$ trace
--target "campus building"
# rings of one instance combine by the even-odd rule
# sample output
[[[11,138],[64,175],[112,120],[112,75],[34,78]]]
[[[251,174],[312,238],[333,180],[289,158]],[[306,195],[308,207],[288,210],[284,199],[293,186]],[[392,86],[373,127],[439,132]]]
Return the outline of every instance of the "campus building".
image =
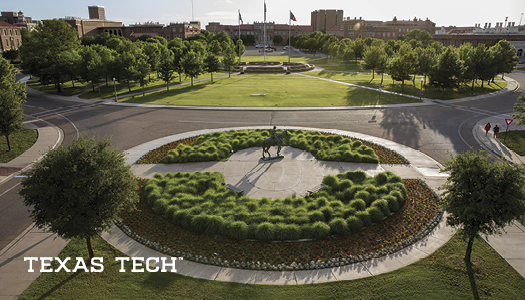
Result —
[[[436,24],[428,19],[424,20],[416,18],[409,20],[399,20],[395,17],[390,21],[383,21],[365,20],[360,17],[356,17],[352,18],[344,18],[341,25],[337,27],[330,28],[327,32],[335,33],[336,36],[340,38],[348,38],[354,40],[358,38],[362,39],[366,39],[367,37],[379,39],[385,41],[398,39],[398,37],[406,35],[410,31],[416,29],[434,34],[435,30]]]
[[[20,30],[24,27],[14,25],[0,20],[0,53],[12,49],[18,49],[22,42],[21,34]]]
[[[477,47],[480,44],[484,44],[490,46],[503,39],[507,40],[515,49],[516,55],[520,61],[525,61],[525,26],[516,26],[515,22],[497,22],[494,28],[491,23],[485,23],[483,27],[479,23],[471,27],[455,27],[457,26],[442,27],[435,32],[433,36],[434,40],[441,43],[445,46],[451,46],[458,47],[465,43],[470,43],[473,47]]]
[[[28,29],[29,31],[33,30],[37,23],[33,21],[31,17],[28,17],[24,16],[23,12],[19,11],[18,13],[14,12],[1,12],[1,17],[0,21],[6,22],[6,23],[14,25]]]
[[[322,31],[326,33],[335,26],[341,26],[343,19],[343,10],[326,10],[321,10],[311,11],[311,24],[313,32],[318,31]]]
[[[312,26],[304,25],[275,24],[275,22],[266,22],[266,42],[264,39],[264,22],[255,22],[252,24],[246,24],[240,25],[240,31],[239,29],[239,25],[222,25],[217,22],[211,22],[206,26],[206,30],[213,33],[218,33],[224,30],[230,37],[239,38],[239,30],[242,39],[248,35],[253,35],[256,44],[273,44],[273,40],[276,35],[283,37],[283,41],[286,42],[289,36],[301,35],[313,33]]]

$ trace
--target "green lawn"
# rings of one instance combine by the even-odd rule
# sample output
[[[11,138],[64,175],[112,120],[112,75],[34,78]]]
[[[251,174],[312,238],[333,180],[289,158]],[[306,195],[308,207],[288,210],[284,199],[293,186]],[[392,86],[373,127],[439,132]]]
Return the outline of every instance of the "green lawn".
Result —
[[[318,57],[311,57],[291,56],[290,61],[293,62],[301,62],[308,63],[309,60],[314,60],[316,65]],[[269,62],[288,62],[288,56],[279,56],[267,55],[266,57],[266,61]],[[261,52],[261,55],[257,56],[242,56],[241,61],[242,62],[264,61],[264,57]]]
[[[0,163],[6,163],[17,157],[22,154],[32,146],[36,141],[38,137],[38,131],[35,129],[27,129],[10,135],[10,139],[11,151],[8,151],[7,139],[3,136],[0,137]]]
[[[216,80],[212,83],[208,81],[195,83],[193,87],[186,85],[172,88],[168,91],[164,90],[148,94],[144,97],[140,96],[125,98],[121,101],[135,103],[212,106],[240,106],[273,107],[316,106],[339,106],[385,104],[416,102],[418,100],[396,95],[383,94],[379,100],[379,92],[361,88],[349,87],[343,84],[335,83],[299,75],[269,74],[246,74],[233,76],[230,78],[225,77]],[[265,96],[250,96],[254,95],[265,94]]]
[[[498,134],[498,138],[503,144],[516,153],[521,156],[525,156],[525,130],[517,130],[505,132],[503,129],[500,129],[501,132]]]
[[[120,263],[115,261],[115,257],[125,256],[98,237],[92,240],[96,256],[104,258],[104,271],[100,273],[67,273],[63,271],[56,273],[44,273],[26,289],[19,299],[127,299],[134,298],[159,299],[344,299],[472,299],[472,292],[463,259],[466,243],[455,235],[447,244],[429,256],[415,263],[392,272],[356,280],[317,284],[279,286],[281,285],[255,285],[213,281],[188,277],[170,273],[131,273],[131,263],[125,263],[125,272],[119,272]],[[525,279],[520,275],[483,240],[476,240],[472,254],[476,283],[482,299],[522,299],[525,286]],[[73,239],[59,255],[62,260],[66,257],[87,257],[85,240]],[[75,260],[68,262],[68,267],[73,269]],[[58,264],[51,266],[57,268]]]

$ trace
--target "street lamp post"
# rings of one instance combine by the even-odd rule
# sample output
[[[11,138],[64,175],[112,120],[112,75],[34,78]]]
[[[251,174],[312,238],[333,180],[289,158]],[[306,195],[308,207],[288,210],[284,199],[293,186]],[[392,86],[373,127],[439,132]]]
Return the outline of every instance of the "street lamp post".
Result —
[[[116,85],[115,80],[117,80],[113,77],[114,88],[115,102],[118,102],[116,89]]]

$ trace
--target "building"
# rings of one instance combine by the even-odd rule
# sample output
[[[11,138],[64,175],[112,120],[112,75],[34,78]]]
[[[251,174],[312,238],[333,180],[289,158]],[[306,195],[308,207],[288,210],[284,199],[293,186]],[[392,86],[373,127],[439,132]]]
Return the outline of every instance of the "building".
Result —
[[[238,25],[222,25],[217,22],[211,22],[206,26],[206,30],[213,33],[217,33],[224,31],[231,37],[238,38],[240,30],[241,38],[250,35],[254,35],[255,43],[260,44],[272,44],[275,36],[278,35],[282,37],[285,42],[288,40],[289,36],[301,35],[313,33],[312,26],[304,25],[275,24],[275,22],[255,22],[252,24],[248,24]],[[266,23],[266,42],[264,39],[264,27]]]
[[[101,20],[106,20],[105,11],[104,7],[102,6],[88,6],[89,15],[89,19],[94,20],[92,19]]]
[[[36,24],[32,19],[31,17],[25,17],[23,13],[24,12],[19,11],[18,13],[14,12],[1,12],[1,17],[0,21],[1,21],[14,25],[21,27],[24,27],[31,31],[35,28]]]
[[[14,25],[0,20],[0,53],[12,49],[18,49],[22,42],[21,33],[20,29],[24,27]]]
[[[451,46],[458,47],[465,43],[470,43],[473,47],[477,47],[480,44],[484,44],[488,46],[492,46],[500,40],[505,39],[515,48],[516,55],[520,61],[524,61],[525,57],[524,53],[525,49],[525,26],[516,26],[514,22],[504,23],[502,22],[493,27],[491,23],[485,23],[483,28],[480,23],[470,27],[458,27],[452,26],[446,27],[442,27],[435,32],[432,36],[434,40],[441,43],[445,46]]]
[[[361,18],[354,17],[354,19],[348,18],[342,20],[342,30],[338,30],[342,33],[342,38],[348,38],[353,40],[357,38],[366,39],[367,37],[379,39],[385,41],[398,39],[398,37],[406,35],[410,31],[416,29],[429,32],[431,35],[435,33],[435,23],[427,19],[423,21],[423,20],[415,18],[412,20],[398,20],[395,16],[392,21],[377,21],[365,20]]]
[[[343,10],[318,10],[311,12],[311,24],[313,32],[318,31],[322,31],[326,33],[328,30],[335,26],[341,25],[343,20]]]
[[[78,37],[82,38],[85,36],[95,36],[100,33],[104,32],[104,28],[112,28],[115,30],[114,34],[123,35],[122,33],[123,23],[121,22],[103,20],[93,19],[85,19],[74,17],[66,17],[62,19],[69,24],[78,31]],[[120,31],[115,29],[120,28]]]

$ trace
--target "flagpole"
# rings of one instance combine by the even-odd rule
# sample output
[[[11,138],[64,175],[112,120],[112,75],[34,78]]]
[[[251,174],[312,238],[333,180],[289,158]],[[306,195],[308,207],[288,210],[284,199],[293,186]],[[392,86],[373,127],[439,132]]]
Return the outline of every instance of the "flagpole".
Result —
[[[291,56],[290,52],[291,36],[291,10],[288,12],[290,12],[289,21],[289,41],[288,50],[289,58],[288,62],[290,63],[290,56]]]
[[[240,12],[240,8],[238,11],[239,15],[238,26],[239,26],[238,35],[238,39],[239,55],[239,66],[241,62],[241,51],[240,38],[241,40],[240,31],[240,21],[241,17]]]
[[[263,46],[264,64],[266,63],[266,29],[266,5],[264,1],[264,14],[263,31],[263,35],[264,39]]]

